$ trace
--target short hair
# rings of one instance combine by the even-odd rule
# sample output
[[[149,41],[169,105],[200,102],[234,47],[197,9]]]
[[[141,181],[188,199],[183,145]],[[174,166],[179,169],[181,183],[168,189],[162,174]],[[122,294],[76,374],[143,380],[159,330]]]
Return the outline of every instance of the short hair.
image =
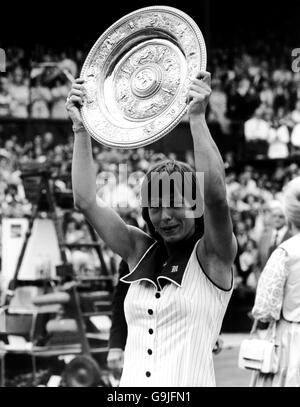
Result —
[[[167,159],[154,164],[146,174],[141,187],[141,199],[144,204],[147,199],[148,201],[148,205],[142,205],[142,216],[147,225],[148,229],[150,235],[157,240],[161,240],[161,236],[156,232],[154,227],[150,219],[149,212],[149,191],[151,191],[151,187],[153,179],[151,175],[155,172],[159,174],[166,173],[170,175],[174,173],[179,173],[182,177],[182,182],[184,182],[184,176],[187,172],[191,174],[191,179],[192,195],[197,196],[201,196],[200,187],[197,178],[196,173],[189,164],[176,160]],[[199,217],[195,217],[195,230],[202,235],[204,231],[204,226],[203,215]],[[160,187],[159,192],[159,198],[163,197],[162,196],[162,192]],[[195,211],[195,205],[190,209]],[[181,199],[184,199],[183,195]]]

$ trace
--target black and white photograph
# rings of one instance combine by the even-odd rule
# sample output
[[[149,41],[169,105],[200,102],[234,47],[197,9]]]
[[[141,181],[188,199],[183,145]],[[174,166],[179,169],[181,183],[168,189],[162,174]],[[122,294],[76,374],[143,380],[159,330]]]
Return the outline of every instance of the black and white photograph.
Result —
[[[99,401],[137,405],[169,404],[188,405],[195,400],[195,388],[240,389],[300,387],[300,2],[295,0],[285,2],[216,0],[154,2],[141,0],[101,3],[28,1],[0,5],[0,387],[99,388]]]

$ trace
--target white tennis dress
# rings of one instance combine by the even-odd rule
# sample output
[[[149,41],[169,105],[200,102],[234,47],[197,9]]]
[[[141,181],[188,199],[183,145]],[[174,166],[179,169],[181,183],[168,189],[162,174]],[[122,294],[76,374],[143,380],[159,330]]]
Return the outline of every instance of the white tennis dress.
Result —
[[[197,259],[196,252],[197,242],[190,257],[180,285],[170,279],[171,283],[165,284],[160,292],[156,285],[150,280],[142,279],[132,282],[125,299],[124,308],[128,329],[123,371],[119,387],[172,387],[179,386],[186,387],[215,386],[215,379],[212,352],[220,331],[222,322],[232,291],[232,287],[228,291],[218,288],[205,274],[201,268]]]

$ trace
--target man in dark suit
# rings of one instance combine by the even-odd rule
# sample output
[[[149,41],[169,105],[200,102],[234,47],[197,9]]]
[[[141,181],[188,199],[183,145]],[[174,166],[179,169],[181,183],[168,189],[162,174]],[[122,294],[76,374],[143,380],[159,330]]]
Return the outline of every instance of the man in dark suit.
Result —
[[[258,243],[258,258],[259,264],[261,271],[262,271],[267,261],[272,253],[279,244],[288,239],[292,236],[288,226],[287,222],[282,205],[279,201],[271,201],[269,204],[269,209],[271,212],[271,227],[267,229],[262,235]]]

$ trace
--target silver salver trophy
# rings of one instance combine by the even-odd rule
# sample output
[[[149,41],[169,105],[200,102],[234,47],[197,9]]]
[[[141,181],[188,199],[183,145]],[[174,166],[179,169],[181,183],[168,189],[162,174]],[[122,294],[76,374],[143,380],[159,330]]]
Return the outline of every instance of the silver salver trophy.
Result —
[[[206,70],[206,47],[201,31],[190,17],[178,9],[162,6],[139,9],[121,18],[102,34],[90,51],[84,63],[80,76],[84,79],[87,94],[81,109],[84,126],[92,137],[100,143],[109,147],[128,149],[141,147],[156,141],[171,131],[179,122],[187,110],[187,94],[191,81],[200,70]]]

